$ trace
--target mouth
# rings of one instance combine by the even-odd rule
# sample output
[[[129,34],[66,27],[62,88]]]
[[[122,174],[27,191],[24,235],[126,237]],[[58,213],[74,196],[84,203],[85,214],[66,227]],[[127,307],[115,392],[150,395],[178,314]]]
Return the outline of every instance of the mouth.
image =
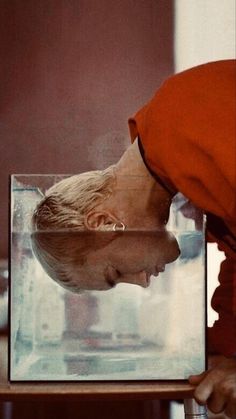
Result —
[[[149,286],[151,282],[151,275],[153,274],[146,272],[145,273],[146,278],[145,276],[145,281],[144,288],[150,287]]]
[[[151,275],[155,277],[156,277],[160,274],[158,273],[161,273],[165,271],[165,265],[156,265],[154,269],[151,271]]]
[[[160,273],[164,272],[165,270],[165,265],[158,265],[151,271],[146,271],[142,272],[146,275],[145,276],[144,286],[145,288],[149,287],[149,286],[151,282],[151,277],[158,277]]]
[[[151,282],[151,277],[158,277],[160,273],[165,271],[165,266],[161,266],[157,267],[153,270],[150,272],[144,271],[145,277],[144,286],[145,288],[149,287],[149,286]]]
[[[156,270],[159,274],[160,273],[165,271],[165,264],[161,264],[163,265],[158,265],[156,266]]]

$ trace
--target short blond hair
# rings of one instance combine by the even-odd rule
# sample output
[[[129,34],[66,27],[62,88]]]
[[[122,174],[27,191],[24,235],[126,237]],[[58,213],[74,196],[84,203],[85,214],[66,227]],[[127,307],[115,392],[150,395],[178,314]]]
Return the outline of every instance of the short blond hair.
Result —
[[[86,172],[66,178],[54,185],[46,192],[45,197],[37,206],[34,212],[32,220],[32,225],[33,231],[38,230],[57,230],[68,229],[83,230],[86,228],[84,223],[85,215],[99,204],[108,198],[112,193],[115,182],[114,165],[107,168],[108,169]]]
[[[104,170],[91,171],[69,177],[59,182],[53,186],[46,192],[45,196],[35,209],[32,219],[32,233],[31,237],[33,252],[49,276],[66,288],[77,291],[74,287],[74,283],[78,284],[77,279],[75,282],[75,275],[76,267],[83,264],[87,254],[91,248],[95,249],[103,247],[114,238],[114,234],[103,235],[93,232],[87,230],[84,222],[86,214],[110,196],[114,189],[115,181],[114,166],[111,166]]]

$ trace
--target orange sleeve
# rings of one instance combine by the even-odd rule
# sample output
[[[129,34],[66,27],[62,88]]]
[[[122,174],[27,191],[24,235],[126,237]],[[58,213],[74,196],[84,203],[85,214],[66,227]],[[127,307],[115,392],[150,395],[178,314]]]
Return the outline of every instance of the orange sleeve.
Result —
[[[220,316],[219,320],[209,332],[212,342],[212,347],[225,354],[236,353],[236,279],[235,275],[236,253],[236,147],[236,60],[225,60],[202,65],[175,75],[167,80],[148,103],[133,117],[129,119],[129,126],[132,142],[138,136],[141,142],[145,161],[150,170],[161,178],[168,179],[175,188],[182,193],[199,208],[209,215],[209,230],[228,256],[221,266],[220,285],[216,291],[212,303],[214,307]]]
[[[235,191],[236,173],[236,154],[235,149],[236,133],[236,60],[227,60],[202,65],[178,74],[168,79],[157,92],[151,101],[144,106],[134,117],[129,119],[129,125],[132,141],[139,135],[145,154],[145,159],[151,169],[158,175],[169,179],[175,186],[179,190],[197,206],[206,212],[210,212],[223,219],[236,231]]]

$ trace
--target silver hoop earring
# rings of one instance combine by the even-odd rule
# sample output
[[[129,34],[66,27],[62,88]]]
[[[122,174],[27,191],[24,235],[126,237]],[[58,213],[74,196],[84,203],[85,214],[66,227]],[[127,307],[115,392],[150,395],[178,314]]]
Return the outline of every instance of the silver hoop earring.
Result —
[[[116,223],[114,224],[112,229],[114,230],[112,231],[123,231],[127,228],[126,227],[123,222],[118,222],[120,223]]]

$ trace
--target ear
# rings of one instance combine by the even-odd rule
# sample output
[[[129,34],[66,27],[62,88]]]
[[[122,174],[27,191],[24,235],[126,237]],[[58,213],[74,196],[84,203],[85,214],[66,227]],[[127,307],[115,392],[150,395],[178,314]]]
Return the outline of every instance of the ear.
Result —
[[[93,210],[86,214],[84,222],[87,229],[90,230],[112,230],[113,225],[118,222],[118,219],[109,212],[105,211],[95,211]]]

